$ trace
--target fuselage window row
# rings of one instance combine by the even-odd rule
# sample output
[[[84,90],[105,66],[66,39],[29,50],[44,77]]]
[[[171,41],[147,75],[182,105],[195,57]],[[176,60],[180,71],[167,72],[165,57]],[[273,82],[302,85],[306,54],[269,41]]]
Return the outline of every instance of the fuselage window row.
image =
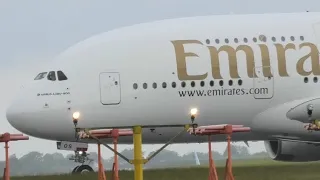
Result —
[[[166,89],[169,83],[163,82],[162,81],[161,85],[163,89]],[[191,81],[190,84],[191,87],[196,87],[197,85],[198,84],[194,81]],[[199,85],[201,86],[199,87],[205,87],[206,84],[205,81],[200,81]],[[152,88],[155,89],[157,89],[158,86],[156,82],[153,82],[152,84]],[[134,83],[133,85],[133,89],[137,90],[139,86],[138,83]],[[187,83],[184,81],[181,82],[181,87],[184,88],[187,86]],[[233,80],[229,80],[228,83],[229,86],[233,86],[234,85],[234,81]],[[176,88],[177,87],[177,83],[176,82],[172,82],[171,85],[172,88]],[[142,86],[143,89],[147,89],[148,88],[148,84],[147,83],[143,83]],[[207,84],[212,87],[215,85],[215,84],[213,80],[212,80]],[[219,86],[223,86],[224,85],[224,81],[223,80],[219,80]],[[243,82],[240,78],[238,81],[237,80],[239,86],[242,86]]]
[[[267,42],[267,37],[264,35],[260,35],[259,38],[259,40],[263,42]],[[227,45],[230,42],[228,38],[226,38],[225,37],[224,41]],[[237,43],[241,42],[240,41],[240,39],[238,38],[234,38],[234,42]],[[275,37],[271,37],[271,40],[274,42],[278,41],[277,40],[277,38]],[[297,40],[296,39],[294,36],[290,36],[290,40],[293,41]],[[258,38],[254,37],[252,39],[253,42],[258,42]],[[280,38],[283,42],[287,39],[283,36],[281,36]],[[220,42],[220,40],[218,39],[216,39],[214,40],[216,44],[219,44]],[[248,42],[248,38],[243,38],[243,42],[247,43]],[[302,41],[304,41],[304,36],[300,36],[299,39]],[[206,39],[206,43],[209,44],[210,44],[210,39]]]
[[[309,82],[309,78],[308,77],[304,77],[304,83],[308,83]],[[318,82],[318,77],[313,77],[313,82],[316,83]]]
[[[308,77],[304,77],[304,83],[308,83],[309,82],[309,78]],[[318,82],[318,77],[313,77],[313,82],[316,83]]]

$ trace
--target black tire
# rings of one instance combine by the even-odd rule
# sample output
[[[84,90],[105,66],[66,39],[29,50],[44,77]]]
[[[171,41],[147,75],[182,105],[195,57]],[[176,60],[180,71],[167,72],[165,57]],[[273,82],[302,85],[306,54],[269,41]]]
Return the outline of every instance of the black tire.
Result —
[[[77,169],[79,166],[77,166],[72,170],[72,174],[75,174]]]
[[[79,166],[76,170],[75,168],[75,173],[77,173],[78,175],[78,173],[82,174],[88,172],[93,172],[94,170],[88,165],[83,165]]]

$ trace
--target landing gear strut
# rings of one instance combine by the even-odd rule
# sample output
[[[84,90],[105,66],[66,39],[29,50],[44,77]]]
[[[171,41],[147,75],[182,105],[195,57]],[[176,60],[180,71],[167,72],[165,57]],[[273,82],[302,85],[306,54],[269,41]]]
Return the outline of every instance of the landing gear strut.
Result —
[[[76,150],[74,155],[68,159],[71,160],[72,160],[77,163],[81,163],[83,165],[77,166],[73,169],[72,174],[80,173],[82,174],[88,172],[93,172],[94,170],[88,165],[83,164],[88,161],[89,161],[89,165],[93,160],[94,159],[89,159],[88,156],[89,154],[84,151],[80,151]],[[79,116],[80,118],[80,113],[78,112],[74,112],[72,116],[74,125],[76,127],[78,122]],[[78,133],[79,132],[75,131],[75,136],[78,141]]]

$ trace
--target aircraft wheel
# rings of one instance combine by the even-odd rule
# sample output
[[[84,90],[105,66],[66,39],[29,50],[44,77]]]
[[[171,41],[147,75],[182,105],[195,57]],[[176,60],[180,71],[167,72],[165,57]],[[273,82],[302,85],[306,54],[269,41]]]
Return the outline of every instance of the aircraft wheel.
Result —
[[[75,171],[75,173],[79,173],[84,174],[84,173],[93,172],[94,170],[88,165],[82,165],[78,167]]]
[[[77,169],[79,166],[77,166],[72,170],[72,174],[75,174]]]

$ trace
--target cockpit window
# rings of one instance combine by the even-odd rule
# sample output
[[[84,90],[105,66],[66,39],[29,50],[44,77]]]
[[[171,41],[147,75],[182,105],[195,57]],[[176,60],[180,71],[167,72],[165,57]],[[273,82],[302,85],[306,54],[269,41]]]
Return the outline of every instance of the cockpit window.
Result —
[[[56,79],[55,71],[50,71],[47,77],[48,80],[55,81]]]
[[[43,73],[39,73],[34,79],[34,80],[38,80],[42,79],[46,76],[47,72],[41,72]]]
[[[57,71],[57,74],[59,81],[67,80],[68,79],[65,74],[61,71]]]

